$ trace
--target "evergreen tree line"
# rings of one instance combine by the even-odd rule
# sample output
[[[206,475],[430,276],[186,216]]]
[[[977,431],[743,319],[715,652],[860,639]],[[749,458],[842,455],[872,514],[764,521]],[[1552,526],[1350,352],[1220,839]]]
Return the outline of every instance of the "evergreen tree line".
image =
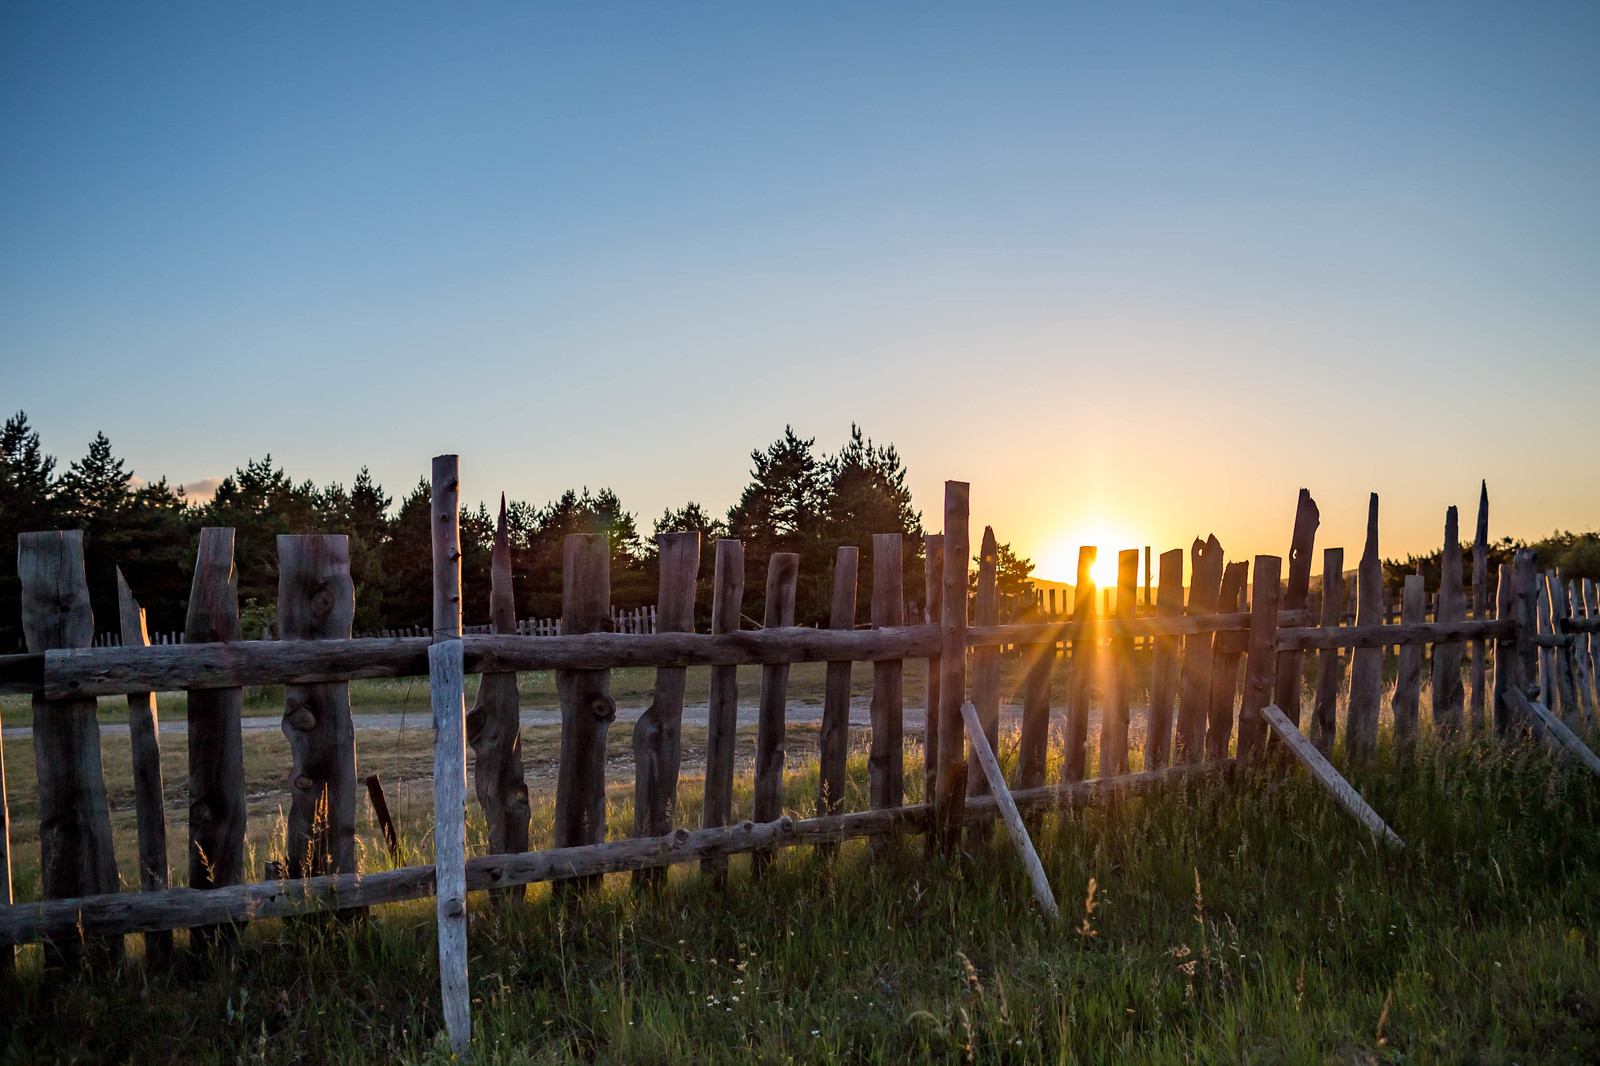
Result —
[[[431,624],[430,486],[424,477],[397,503],[362,467],[350,485],[296,482],[267,456],[236,469],[206,502],[189,501],[179,485],[138,481],[103,433],[62,473],[21,411],[0,430],[0,637],[0,653],[23,650],[15,545],[20,531],[83,529],[90,594],[98,631],[116,628],[115,569],[120,566],[148,615],[151,631],[182,630],[201,526],[234,527],[243,632],[251,637],[277,618],[277,534],[340,533],[348,535],[356,594],[355,632]],[[893,445],[879,446],[855,427],[837,453],[823,454],[789,427],[768,448],[753,450],[750,482],[722,518],[695,501],[663,511],[647,539],[613,491],[568,490],[545,505],[503,500],[512,550],[517,617],[552,617],[560,614],[562,549],[568,533],[607,533],[612,549],[612,602],[624,609],[655,603],[659,581],[654,535],[694,529],[704,533],[697,629],[708,627],[715,537],[734,536],[745,544],[745,625],[762,619],[766,565],[773,552],[794,551],[801,556],[796,622],[827,625],[836,547],[859,546],[858,622],[867,622],[872,582],[872,534],[902,532],[905,598],[923,599],[921,515],[912,505],[903,462]],[[495,516],[484,504],[461,513],[464,615],[467,625],[488,622],[489,571]]]

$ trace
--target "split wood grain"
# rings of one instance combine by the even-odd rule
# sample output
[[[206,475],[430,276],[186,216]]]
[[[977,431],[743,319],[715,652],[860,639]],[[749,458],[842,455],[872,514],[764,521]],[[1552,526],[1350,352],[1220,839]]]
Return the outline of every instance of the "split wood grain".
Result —
[[[140,890],[161,891],[170,887],[157,706],[154,693],[128,693],[127,701],[137,829]],[[141,648],[150,646],[145,610],[136,601],[121,569],[116,567],[120,635],[123,646]],[[173,939],[170,932],[154,932],[145,936],[146,964],[158,968],[167,966],[173,958]]]
[[[1027,873],[1037,901],[1047,920],[1053,923],[1058,922],[1060,915],[1054,895],[1019,811],[1006,784],[996,757],[984,731],[984,725],[972,703],[965,703],[962,708],[968,736],[975,756],[984,774],[1002,820]]]
[[[1346,731],[1346,756],[1358,764],[1370,760],[1375,751],[1383,675],[1383,651],[1381,646],[1373,648],[1358,647],[1352,655],[1350,698]],[[1370,497],[1365,547],[1357,571],[1357,626],[1382,625],[1381,595],[1382,573],[1379,552],[1378,519],[1379,497],[1375,492]]]

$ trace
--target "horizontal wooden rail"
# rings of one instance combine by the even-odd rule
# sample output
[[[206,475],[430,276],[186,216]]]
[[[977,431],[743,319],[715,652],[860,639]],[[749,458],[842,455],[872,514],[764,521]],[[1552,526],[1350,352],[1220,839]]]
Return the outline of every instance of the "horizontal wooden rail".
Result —
[[[426,897],[434,893],[434,866],[423,865],[365,874],[332,875],[204,890],[182,888],[156,892],[123,893],[0,906],[0,945],[160,931],[399,902]],[[519,854],[481,856],[467,861],[467,889],[474,890],[630,871],[714,857],[800,845],[922,831],[927,804],[799,820],[784,818],[765,823],[744,822],[736,825]],[[1109,778],[1016,791],[1012,795],[1020,810],[1096,805],[1191,777],[1226,774],[1236,765],[1230,759]],[[996,816],[994,797],[976,797],[966,801],[964,820],[973,823]]]
[[[1341,627],[1311,627],[1278,629],[1275,643],[1279,650],[1347,648],[1369,648],[1393,645],[1496,639],[1515,635],[1516,623],[1511,620],[1491,620],[1442,623],[1427,623]]]

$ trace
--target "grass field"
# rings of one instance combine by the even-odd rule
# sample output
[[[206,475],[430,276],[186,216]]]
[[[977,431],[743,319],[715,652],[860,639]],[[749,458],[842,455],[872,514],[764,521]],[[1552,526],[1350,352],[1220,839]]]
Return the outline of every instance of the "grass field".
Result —
[[[1067,921],[1047,928],[1001,833],[953,862],[926,859],[916,837],[885,853],[849,844],[832,867],[807,848],[783,853],[768,880],[755,885],[738,857],[726,892],[714,891],[693,868],[679,868],[660,895],[635,896],[625,877],[610,877],[591,900],[558,902],[541,886],[526,906],[499,910],[475,895],[471,938],[476,1062],[1591,1062],[1600,1060],[1600,781],[1533,748],[1426,744],[1407,762],[1387,751],[1351,780],[1409,844],[1402,854],[1387,853],[1298,771],[1177,787],[1112,807],[1048,816],[1037,843]],[[368,922],[256,923],[231,966],[190,959],[168,974],[145,972],[134,936],[125,973],[69,979],[43,973],[37,947],[22,952],[20,985],[3,996],[5,1062],[444,1062],[431,900],[380,908]],[[816,770],[800,742],[791,746],[790,808],[809,811]],[[631,791],[624,782],[611,790],[610,835],[631,828]],[[417,802],[404,819],[413,851],[427,854],[425,803]],[[14,766],[9,744],[14,833],[30,767]],[[865,806],[865,757],[855,751],[850,806]],[[418,731],[410,772],[426,773],[427,730]],[[684,780],[683,809],[699,811],[698,778]],[[262,754],[251,781],[283,773]],[[740,776],[740,809],[749,811],[749,772]],[[368,868],[386,862],[368,843]],[[547,797],[534,826],[549,826]]]

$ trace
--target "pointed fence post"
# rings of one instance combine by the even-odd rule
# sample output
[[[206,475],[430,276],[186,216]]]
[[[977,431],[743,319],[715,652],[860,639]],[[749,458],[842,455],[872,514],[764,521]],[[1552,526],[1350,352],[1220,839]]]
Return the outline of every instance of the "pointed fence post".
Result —
[[[40,822],[40,876],[45,900],[115,893],[120,888],[104,782],[96,698],[48,700],[36,694],[32,698],[34,754],[38,778]],[[93,623],[84,563],[82,530],[18,533],[18,575],[21,588],[23,629],[29,653],[39,654],[53,649],[90,648],[93,638]],[[80,942],[47,944],[47,963],[77,967],[84,961]],[[100,941],[90,949],[97,963],[120,963],[124,955],[121,936]]]
[[[169,874],[157,708],[154,693],[128,693],[127,700],[136,815],[139,844],[139,877],[141,891],[161,891],[169,888]],[[121,644],[125,647],[146,647],[150,645],[144,609],[135,600],[120,567],[116,568]],[[164,968],[173,957],[173,936],[169,930],[144,933],[147,965]]]
[[[1302,488],[1299,493],[1289,555],[1287,583],[1282,596],[1282,608],[1286,611],[1304,611],[1307,605],[1315,536],[1320,520],[1320,513],[1308,490]],[[1298,649],[1278,653],[1273,703],[1298,729],[1301,722],[1301,695],[1304,652]],[[1268,732],[1269,743],[1276,743],[1276,736]]]
[[[969,484],[949,480],[945,484],[941,618],[941,654],[939,680],[938,728],[938,771],[932,819],[941,852],[951,856],[957,847],[963,815],[967,768],[961,706],[966,700],[966,646],[969,558]]]
[[[1346,757],[1356,764],[1372,759],[1376,745],[1383,670],[1383,647],[1355,648],[1352,658],[1350,699],[1347,724]],[[1357,578],[1357,626],[1377,626],[1382,624],[1381,584],[1382,576],[1378,545],[1378,494],[1370,495],[1366,540]]]
[[[1435,733],[1441,737],[1452,737],[1460,733],[1463,722],[1464,694],[1461,675],[1463,644],[1457,641],[1434,644],[1431,687]],[[1460,622],[1466,618],[1466,598],[1463,586],[1463,556],[1459,533],[1457,508],[1452,506],[1447,509],[1441,564],[1441,584],[1435,621],[1442,623]]]
[[[436,892],[442,1001],[448,1039],[453,1053],[464,1057],[470,1047],[471,1027],[467,947],[467,898],[465,872],[465,819],[466,790],[464,660],[461,636],[461,567],[458,456],[445,454],[432,460],[431,526],[433,587],[433,643],[429,650],[430,696],[435,732],[434,763],[434,833]]]
[[[991,750],[998,748],[1000,689],[1000,647],[992,645],[973,649],[971,653],[972,689],[971,701]],[[973,623],[981,628],[999,625],[999,605],[997,589],[997,543],[992,527],[985,526],[978,555],[978,573],[973,605]],[[981,821],[967,827],[969,849],[975,850],[991,838],[992,822]],[[968,798],[991,794],[986,774],[973,772],[969,765],[966,789]]]
[[[869,788],[872,806],[879,809],[899,807],[903,804],[904,786],[903,753],[903,662],[899,660],[882,660],[873,663],[873,692],[871,704],[871,748],[869,756]],[[873,575],[871,614],[873,628],[896,628],[904,625],[902,534],[893,533],[873,535]]]

